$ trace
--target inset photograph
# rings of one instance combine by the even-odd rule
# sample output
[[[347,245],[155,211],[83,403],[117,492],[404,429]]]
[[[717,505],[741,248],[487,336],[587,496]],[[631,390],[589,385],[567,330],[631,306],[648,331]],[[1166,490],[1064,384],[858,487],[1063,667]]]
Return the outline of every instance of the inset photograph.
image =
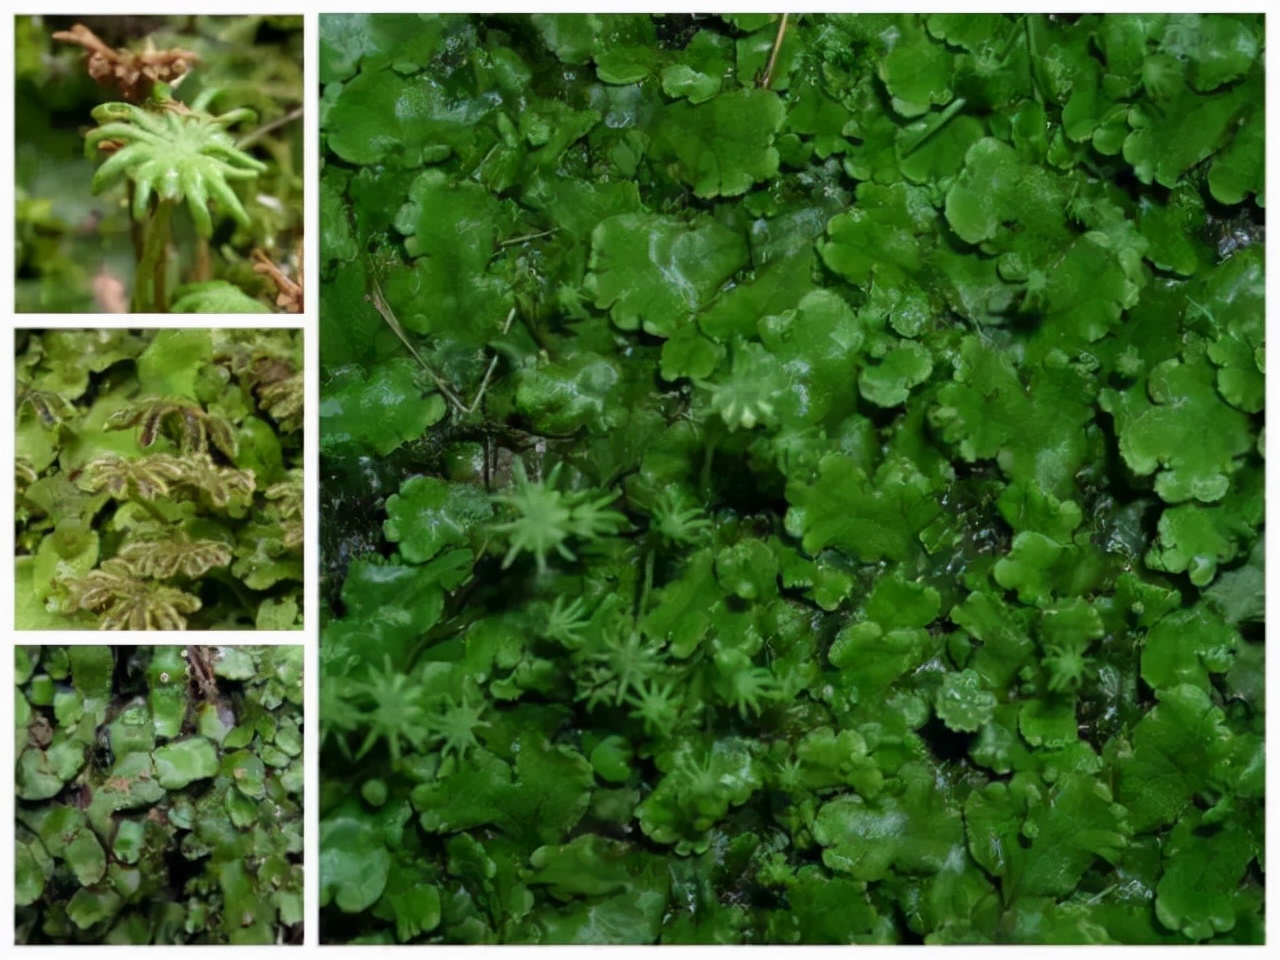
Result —
[[[292,630],[303,626],[303,334],[296,329],[70,330],[17,330],[16,335],[16,629],[185,630]]]
[[[15,649],[16,819],[16,940],[18,944],[301,944],[303,939],[303,646],[120,646],[28,646]]]
[[[20,313],[301,313],[303,306],[303,18],[299,16],[169,16],[20,16],[15,20],[16,118],[16,311]]]

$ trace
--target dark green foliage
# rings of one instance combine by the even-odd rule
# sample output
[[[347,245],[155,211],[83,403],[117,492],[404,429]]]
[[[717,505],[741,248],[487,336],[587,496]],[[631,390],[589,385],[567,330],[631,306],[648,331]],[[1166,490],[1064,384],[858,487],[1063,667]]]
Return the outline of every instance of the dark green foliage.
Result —
[[[1252,16],[791,15],[779,48],[776,15],[326,16],[321,33],[323,98],[322,523],[326,610],[322,641],[322,938],[352,943],[1260,943],[1263,938],[1263,475],[1262,18]]]
[[[18,647],[15,742],[17,756],[16,923],[18,944],[250,944],[301,943],[303,926],[302,813],[302,647],[126,647]]]

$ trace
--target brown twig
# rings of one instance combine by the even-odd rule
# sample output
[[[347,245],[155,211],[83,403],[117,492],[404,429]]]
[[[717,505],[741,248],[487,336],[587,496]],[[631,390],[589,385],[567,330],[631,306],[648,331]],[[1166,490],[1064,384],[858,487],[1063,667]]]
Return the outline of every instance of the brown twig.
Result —
[[[213,667],[213,653],[211,648],[206,646],[190,645],[186,649],[186,657],[191,677],[197,688],[199,695],[204,699],[214,699],[217,694],[217,682]]]
[[[786,32],[789,13],[782,13],[775,38],[765,70],[758,80],[757,86],[762,89],[769,89]]]
[[[297,120],[303,116],[304,108],[299,106],[267,123],[260,126],[236,142],[236,149],[246,150],[270,133],[279,128]]]
[[[519,236],[505,240],[497,244],[497,248],[501,249],[534,240],[553,235],[559,228],[554,227],[550,229],[536,233]]]
[[[379,282],[376,278],[372,281],[370,292],[365,298],[377,311],[424,371],[426,372],[442,395],[460,411],[465,411],[466,407],[445,381],[439,377],[413,346],[398,319],[385,298]]]

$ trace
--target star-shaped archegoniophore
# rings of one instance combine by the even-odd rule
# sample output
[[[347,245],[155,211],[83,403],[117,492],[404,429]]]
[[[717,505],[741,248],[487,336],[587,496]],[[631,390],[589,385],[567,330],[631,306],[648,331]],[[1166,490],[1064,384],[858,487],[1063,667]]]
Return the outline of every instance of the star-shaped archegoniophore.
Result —
[[[91,159],[106,142],[118,145],[93,176],[92,189],[96,195],[126,177],[135,184],[132,206],[134,219],[146,218],[152,196],[175,203],[185,199],[200,236],[211,237],[214,225],[209,211],[209,200],[216,200],[222,210],[245,228],[251,219],[228,181],[250,180],[266,170],[266,165],[236,147],[226,128],[255,115],[245,108],[216,116],[187,109],[174,101],[151,107],[114,102],[95,107],[93,115],[100,125],[86,136],[86,153]]]

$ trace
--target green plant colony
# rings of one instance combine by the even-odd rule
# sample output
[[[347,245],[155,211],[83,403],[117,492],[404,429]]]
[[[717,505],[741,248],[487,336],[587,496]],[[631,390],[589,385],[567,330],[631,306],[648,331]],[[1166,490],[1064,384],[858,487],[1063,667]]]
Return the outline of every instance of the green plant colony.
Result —
[[[16,623],[20,629],[296,629],[302,627],[303,529],[302,422],[304,397],[301,332],[294,330],[104,330],[17,331]]]
[[[118,50],[80,23],[59,32],[52,22],[66,18],[17,18],[17,114],[23,135],[17,147],[17,310],[26,311],[258,313],[301,312],[302,165],[302,17],[175,17],[90,19],[108,36],[120,33]],[[144,29],[145,40],[130,31]]]
[[[327,942],[1261,943],[1263,894],[1263,30],[1258,16],[749,16],[338,16],[322,18],[323,550],[328,615],[322,639],[322,935]]]
[[[15,749],[17,759],[16,928],[18,943],[172,944],[193,943],[269,944],[301,941],[303,916],[302,829],[302,646],[242,647],[17,647]]]

